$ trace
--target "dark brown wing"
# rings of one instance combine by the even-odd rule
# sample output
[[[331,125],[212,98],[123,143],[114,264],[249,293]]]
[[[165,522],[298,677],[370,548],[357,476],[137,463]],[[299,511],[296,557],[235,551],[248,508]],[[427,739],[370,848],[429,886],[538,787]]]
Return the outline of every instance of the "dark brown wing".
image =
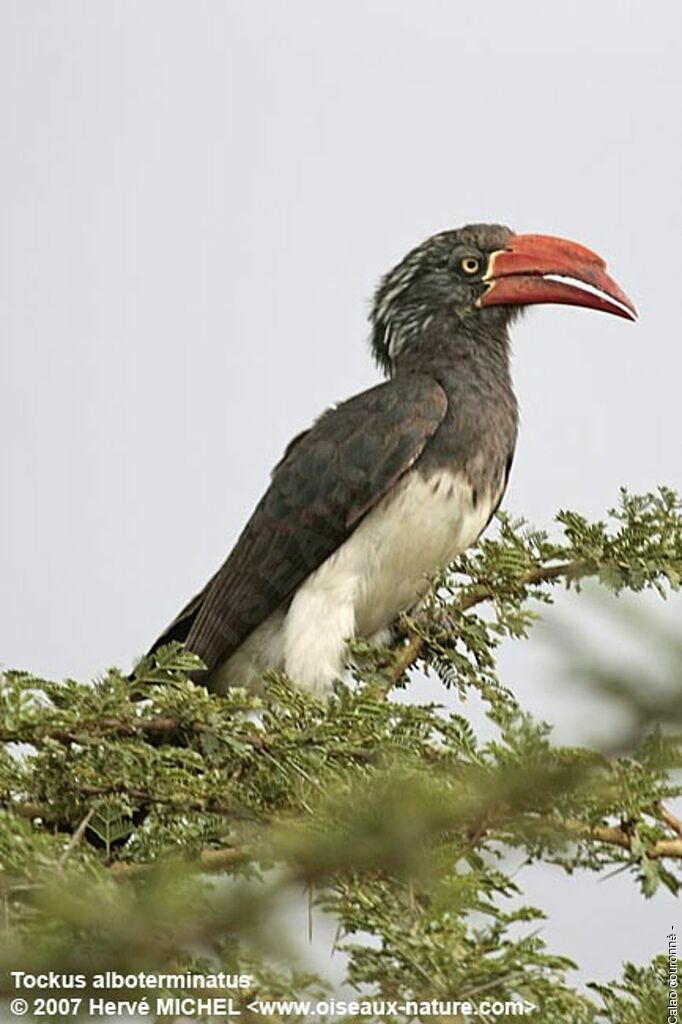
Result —
[[[384,383],[326,412],[309,431],[294,439],[273,472],[271,483],[226,561],[206,587],[184,609],[153,647],[172,639],[185,640],[187,648],[200,656],[210,670],[236,649],[269,614],[288,599],[303,580],[326,560],[347,538],[361,519],[387,492],[420,455],[442,421],[447,408],[447,397],[438,383],[427,376],[413,375]]]

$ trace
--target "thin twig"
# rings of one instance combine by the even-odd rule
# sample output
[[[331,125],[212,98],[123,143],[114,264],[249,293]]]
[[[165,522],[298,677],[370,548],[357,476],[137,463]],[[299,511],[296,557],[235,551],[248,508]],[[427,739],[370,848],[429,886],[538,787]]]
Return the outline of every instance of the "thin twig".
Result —
[[[87,827],[95,812],[95,808],[93,805],[89,810],[77,828],[59,859],[58,864],[58,870],[63,869],[67,861],[71,855],[80,844],[82,840]]]
[[[678,836],[682,838],[682,821],[677,817],[667,808],[663,805],[659,805],[658,810],[661,818]]]

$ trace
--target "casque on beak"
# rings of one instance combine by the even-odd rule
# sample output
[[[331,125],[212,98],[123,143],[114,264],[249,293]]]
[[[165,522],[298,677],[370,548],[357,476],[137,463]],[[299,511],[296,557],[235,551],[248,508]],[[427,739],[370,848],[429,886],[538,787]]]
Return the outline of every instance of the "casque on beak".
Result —
[[[484,280],[488,283],[487,291],[476,302],[481,307],[503,304],[520,305],[543,303],[556,303],[582,306],[604,311],[634,321],[637,315],[635,306],[621,288],[606,272],[606,263],[600,256],[578,243],[552,236],[528,234],[513,236],[507,248],[492,253]],[[597,290],[601,295],[580,287],[575,281]]]

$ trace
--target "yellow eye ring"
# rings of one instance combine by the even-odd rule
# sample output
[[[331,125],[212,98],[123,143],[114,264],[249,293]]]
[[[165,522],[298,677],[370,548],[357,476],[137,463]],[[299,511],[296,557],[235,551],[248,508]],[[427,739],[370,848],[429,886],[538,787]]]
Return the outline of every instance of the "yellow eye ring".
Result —
[[[472,256],[468,256],[461,259],[460,263],[460,267],[463,272],[468,275],[472,275],[479,272],[481,264],[478,258]]]

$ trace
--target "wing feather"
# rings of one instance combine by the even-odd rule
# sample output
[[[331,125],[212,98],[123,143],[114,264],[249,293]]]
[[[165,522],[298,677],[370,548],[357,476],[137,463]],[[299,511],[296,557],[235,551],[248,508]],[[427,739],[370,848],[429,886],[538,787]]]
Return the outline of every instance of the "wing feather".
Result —
[[[271,483],[223,566],[164,633],[154,648],[181,628],[188,649],[200,656],[210,670],[232,653],[271,612],[289,600],[300,583],[342,544],[361,520],[417,460],[443,420],[447,409],[447,397],[438,383],[425,375],[412,375],[408,378],[393,379],[328,410],[308,431],[296,437],[273,472]]]

